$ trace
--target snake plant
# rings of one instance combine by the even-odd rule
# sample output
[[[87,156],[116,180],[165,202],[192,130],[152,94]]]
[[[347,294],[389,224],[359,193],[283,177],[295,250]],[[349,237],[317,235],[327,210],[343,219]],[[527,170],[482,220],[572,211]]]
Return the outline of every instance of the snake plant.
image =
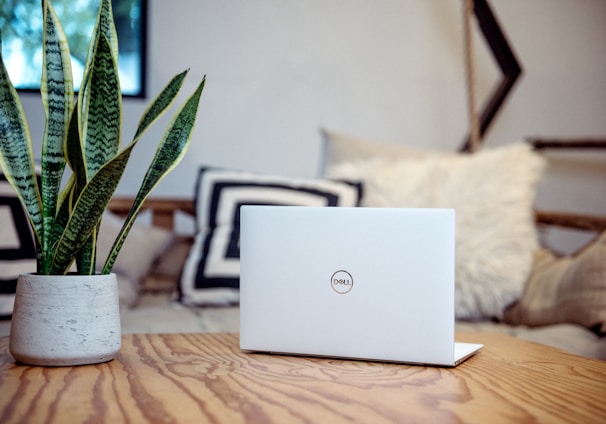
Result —
[[[110,0],[101,0],[87,55],[82,83],[77,98],[74,91],[69,46],[60,22],[49,0],[42,0],[44,22],[43,41],[43,72],[40,91],[46,118],[41,158],[41,173],[38,177],[28,125],[19,97],[11,82],[2,58],[0,40],[0,167],[23,204],[32,227],[36,245],[38,274],[59,275],[70,272],[75,261],[78,274],[94,275],[96,266],[96,240],[100,221],[115,191],[134,148],[148,129],[172,104],[184,81],[187,71],[177,74],[144,111],[132,141],[121,149],[121,116],[122,100],[117,67],[118,43]],[[124,225],[104,263],[101,273],[109,273],[124,241],[144,201],[158,184],[182,159],[189,145],[205,80],[204,77],[195,91],[175,113],[158,145]],[[68,167],[71,171],[64,177]]]

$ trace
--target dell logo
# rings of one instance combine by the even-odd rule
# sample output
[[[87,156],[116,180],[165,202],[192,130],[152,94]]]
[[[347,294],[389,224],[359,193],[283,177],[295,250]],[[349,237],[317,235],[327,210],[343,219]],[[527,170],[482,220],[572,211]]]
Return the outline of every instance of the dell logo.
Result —
[[[350,273],[344,270],[339,270],[334,273],[331,277],[330,281],[332,289],[336,292],[340,294],[344,294],[348,293],[352,290],[353,286],[353,278]]]

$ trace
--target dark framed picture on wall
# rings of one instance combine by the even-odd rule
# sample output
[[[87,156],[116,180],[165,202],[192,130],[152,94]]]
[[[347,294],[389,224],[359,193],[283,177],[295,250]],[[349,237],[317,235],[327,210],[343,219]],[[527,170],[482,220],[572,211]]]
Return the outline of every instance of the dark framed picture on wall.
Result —
[[[2,37],[2,52],[11,81],[17,90],[39,92],[42,70],[42,13],[40,0],[2,0],[0,4],[0,29]],[[146,97],[146,62],[147,0],[112,0],[112,6],[119,43],[119,56],[118,63],[120,80],[123,96],[136,97]],[[52,0],[52,4],[61,22],[69,42],[75,90],[79,88],[88,50],[88,45],[99,8],[99,0]]]

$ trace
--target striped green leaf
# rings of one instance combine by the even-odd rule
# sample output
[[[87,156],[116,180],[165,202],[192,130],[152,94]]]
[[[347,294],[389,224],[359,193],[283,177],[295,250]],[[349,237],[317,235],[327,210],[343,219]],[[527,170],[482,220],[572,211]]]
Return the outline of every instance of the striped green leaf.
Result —
[[[74,179],[74,187],[69,190],[73,190],[77,197],[86,184],[87,182],[87,172],[84,157],[83,146],[80,140],[80,137],[78,125],[78,115],[76,110],[74,109],[70,120],[70,124],[64,146],[64,155],[72,171],[72,176]]]
[[[110,0],[101,0],[97,16],[93,30],[92,37],[87,54],[85,65],[83,78],[80,90],[81,95],[85,94],[89,87],[89,78],[87,74],[92,68],[92,63],[99,43],[99,39],[103,33],[109,41],[115,64],[118,62],[118,41],[117,34],[113,18],[112,5]],[[87,112],[87,103],[80,103],[81,111],[81,116],[86,116]]]
[[[189,146],[197,114],[200,99],[205,83],[204,77],[197,89],[184,104],[174,117],[156,151],[155,157],[150,165],[123,227],[114,243],[103,268],[103,273],[109,273],[126,238],[145,200],[161,180],[178,164],[185,154]]]
[[[57,214],[52,226],[51,235],[53,242],[50,246],[56,246],[61,236],[64,232],[69,218],[73,203],[75,203],[74,197],[75,187],[75,177],[72,175],[67,184],[62,191],[59,197]],[[44,274],[50,274],[52,266],[52,257],[53,249],[50,247],[50,259],[45,264]]]
[[[53,262],[50,274],[63,274],[67,272],[76,255],[88,241],[97,227],[106,208],[121,178],[135,143],[132,143],[106,164],[93,176],[76,201],[64,231],[53,253]]]
[[[66,185],[61,192],[58,201],[58,205],[56,217],[53,223],[53,225],[51,237],[53,241],[52,246],[56,245],[56,244],[64,231],[68,221],[71,210],[75,201],[74,197],[75,189],[75,178],[72,174]],[[46,273],[50,272],[50,262],[49,264],[49,269],[46,270]]]
[[[33,151],[29,130],[21,102],[14,87],[11,82],[2,57],[1,38],[0,34],[0,97],[1,101],[0,114],[0,166],[8,181],[14,189],[27,211],[36,239],[37,245],[41,246],[42,224],[42,203],[37,182]]]
[[[49,275],[51,267],[53,250],[51,246],[56,246],[59,239],[63,233],[67,224],[74,203],[86,184],[87,180],[83,157],[82,146],[79,139],[77,113],[75,109],[73,109],[67,136],[65,140],[64,147],[65,156],[72,170],[69,180],[59,195],[57,203],[57,210],[50,234],[44,236],[51,240],[48,244],[48,250],[44,252],[49,257],[42,272]]]
[[[84,155],[86,166],[86,180],[82,180],[80,170],[77,180],[76,191],[78,195],[82,188],[82,184],[89,180],[96,172],[116,155],[119,149],[121,132],[121,115],[122,101],[117,64],[105,33],[101,32],[96,39],[98,45],[93,51],[93,58],[89,63],[90,69],[86,72],[88,88],[81,98],[86,107],[87,115],[81,117],[82,127],[81,135],[84,145]],[[89,274],[94,273],[95,267],[97,228],[95,228],[90,237],[76,256],[77,269],[80,274]]]
[[[43,4],[44,10],[43,64],[41,88],[41,95],[44,108],[47,119],[42,148],[42,157],[41,194],[43,206],[43,225],[42,248],[43,252],[49,252],[53,242],[51,235],[57,208],[57,201],[62,177],[65,166],[65,160],[63,152],[64,140],[68,131],[70,117],[73,109],[74,95],[69,46],[67,40],[57,16],[50,2],[45,0]],[[45,267],[50,258],[44,257]]]
[[[188,71],[188,70],[174,76],[153,102],[148,105],[139,122],[137,130],[134,138],[136,139],[140,137],[166,110],[173,102],[181,88]]]
[[[61,205],[55,221],[53,240],[58,240],[61,235],[64,231],[75,201],[82,192],[88,181],[84,158],[83,147],[79,138],[77,114],[74,110],[69,131],[65,146],[66,156],[73,173],[66,189],[61,195]],[[77,265],[77,273],[84,275],[89,275],[95,272],[96,241],[98,229],[95,229],[85,244],[77,253],[75,258]]]
[[[81,275],[91,275],[95,273],[96,263],[96,248],[99,226],[98,224],[84,245],[75,255],[76,267],[77,273]]]
[[[104,34],[109,41],[114,61],[117,62],[119,53],[118,46],[118,40],[117,33],[113,19],[112,3],[111,0],[101,0],[97,17],[93,30],[93,36],[92,41],[89,45],[85,67],[90,69],[90,63],[92,62],[100,35]]]
[[[81,123],[81,141],[84,145],[84,151],[88,180],[96,173],[98,169],[116,155],[119,149],[121,128],[121,109],[122,101],[117,64],[113,57],[109,43],[105,34],[101,34],[88,72],[86,72],[88,89],[82,95],[82,103],[88,105],[82,109],[87,111],[86,115],[81,115],[79,119]]]

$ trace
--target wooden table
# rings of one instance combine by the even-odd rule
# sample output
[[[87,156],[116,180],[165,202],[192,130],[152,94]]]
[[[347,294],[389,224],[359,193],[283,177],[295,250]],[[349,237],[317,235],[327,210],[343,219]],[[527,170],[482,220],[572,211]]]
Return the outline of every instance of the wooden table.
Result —
[[[436,368],[355,361],[243,353],[239,350],[237,334],[217,334],[125,335],[120,355],[111,362],[93,366],[54,368],[33,367],[16,364],[8,352],[8,337],[0,338],[0,423],[26,422],[31,423],[118,423],[123,422],[250,423],[425,422],[435,423],[464,422],[498,423],[503,422],[568,422],[573,423],[606,422],[606,362],[581,358],[555,349],[497,334],[475,333],[459,335],[459,340],[486,344],[481,352],[456,368]]]

